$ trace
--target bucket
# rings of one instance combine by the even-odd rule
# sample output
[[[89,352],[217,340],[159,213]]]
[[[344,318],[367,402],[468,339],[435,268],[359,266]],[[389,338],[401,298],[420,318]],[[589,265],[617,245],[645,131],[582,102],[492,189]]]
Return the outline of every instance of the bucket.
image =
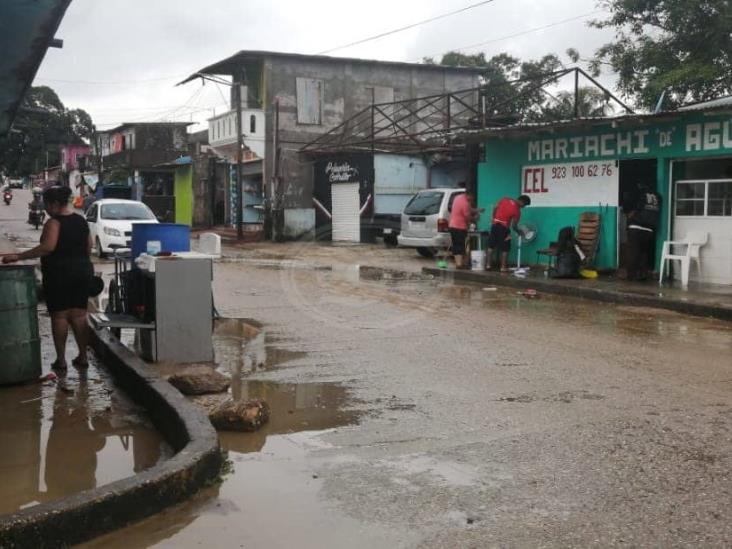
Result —
[[[143,253],[147,253],[149,247],[156,250],[166,252],[186,252],[190,251],[190,228],[188,225],[167,223],[138,223],[132,225],[132,240],[131,244],[132,258],[136,258]]]
[[[41,356],[37,312],[35,268],[31,265],[0,266],[0,358],[0,385],[17,384],[37,379],[41,374]]]
[[[479,250],[474,250],[470,252],[471,266],[471,270],[483,270],[485,267],[485,251]]]

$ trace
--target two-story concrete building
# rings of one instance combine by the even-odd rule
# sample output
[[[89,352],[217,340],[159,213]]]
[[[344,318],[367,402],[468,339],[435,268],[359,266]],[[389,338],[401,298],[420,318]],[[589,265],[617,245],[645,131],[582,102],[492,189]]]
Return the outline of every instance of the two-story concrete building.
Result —
[[[243,51],[200,70],[183,82],[219,75],[230,77],[234,86],[240,86],[244,151],[244,216],[244,223],[264,224],[266,218],[275,220],[275,233],[288,239],[313,232],[315,227],[315,212],[313,204],[314,173],[312,162],[302,161],[297,151],[304,145],[336,128],[369,105],[407,100],[478,87],[480,70],[432,65],[262,51]],[[234,162],[236,154],[236,105],[232,99],[231,110],[209,120],[209,142],[213,148]],[[238,192],[233,177],[230,195],[232,219],[236,219]]]
[[[123,124],[115,128],[99,133],[97,146],[102,158],[103,181],[115,184],[115,196],[131,198],[142,201],[149,205],[161,220],[174,221],[176,208],[175,201],[174,172],[171,168],[161,167],[188,153],[188,143],[187,128],[190,124],[185,122],[139,122]]]

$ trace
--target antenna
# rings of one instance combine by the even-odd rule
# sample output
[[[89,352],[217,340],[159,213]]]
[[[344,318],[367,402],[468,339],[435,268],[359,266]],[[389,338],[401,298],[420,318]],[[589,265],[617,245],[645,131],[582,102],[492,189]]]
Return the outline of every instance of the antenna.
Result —
[[[663,103],[665,99],[667,91],[668,90],[664,89],[660,96],[658,101],[654,110],[654,114],[661,112]]]

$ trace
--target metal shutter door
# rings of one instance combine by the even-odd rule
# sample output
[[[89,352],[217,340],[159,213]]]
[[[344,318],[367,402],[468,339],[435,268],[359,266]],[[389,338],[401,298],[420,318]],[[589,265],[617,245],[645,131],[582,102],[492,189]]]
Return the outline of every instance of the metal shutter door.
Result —
[[[331,185],[332,213],[332,240],[346,242],[360,242],[360,210],[359,187],[359,183],[340,183]]]

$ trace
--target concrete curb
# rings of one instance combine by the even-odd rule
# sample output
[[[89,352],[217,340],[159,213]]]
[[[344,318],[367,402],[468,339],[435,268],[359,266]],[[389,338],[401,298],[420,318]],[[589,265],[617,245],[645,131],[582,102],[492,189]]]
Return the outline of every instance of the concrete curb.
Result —
[[[64,547],[88,540],[154,514],[187,498],[216,479],[221,469],[222,459],[217,434],[206,416],[186,400],[178,391],[155,375],[147,365],[105,330],[98,332],[92,331],[92,347],[114,377],[116,382],[128,395],[145,408],[154,425],[176,452],[172,458],[136,475],[56,501],[42,504],[0,518],[0,548],[28,547],[39,548]]]
[[[428,267],[423,269],[423,273],[431,275],[444,281],[476,283],[484,285],[488,284],[523,289],[531,288],[541,292],[611,303],[664,309],[694,316],[709,317],[732,322],[732,308],[718,305],[713,305],[689,301],[673,300],[655,296],[616,291],[579,284],[558,283],[534,279],[524,279],[487,273],[474,273],[470,271],[449,271]]]

